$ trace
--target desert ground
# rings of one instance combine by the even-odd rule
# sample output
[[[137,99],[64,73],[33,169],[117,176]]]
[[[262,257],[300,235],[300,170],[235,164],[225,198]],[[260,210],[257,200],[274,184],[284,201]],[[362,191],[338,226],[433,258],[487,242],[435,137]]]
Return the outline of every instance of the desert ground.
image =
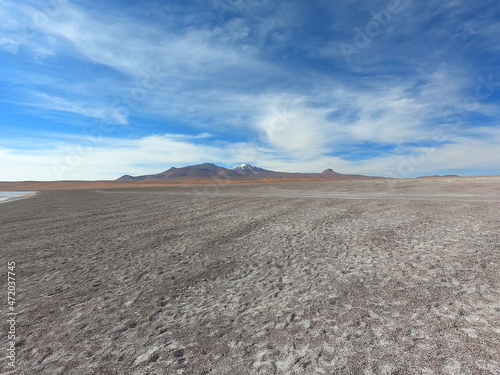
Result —
[[[84,189],[40,191],[36,196],[0,204],[0,236],[3,280],[7,280],[7,261],[16,261],[17,313],[16,371],[10,371],[4,359],[0,373],[26,374],[350,374],[500,374],[500,177],[438,179],[283,182],[219,185],[135,187],[88,186]],[[4,309],[2,328],[5,346],[6,313]]]

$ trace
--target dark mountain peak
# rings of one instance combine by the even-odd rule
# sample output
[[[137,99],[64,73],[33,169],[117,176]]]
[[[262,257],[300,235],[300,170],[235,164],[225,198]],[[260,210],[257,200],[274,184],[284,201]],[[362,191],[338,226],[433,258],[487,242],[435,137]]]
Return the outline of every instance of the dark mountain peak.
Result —
[[[334,171],[333,170],[329,168],[330,169],[326,169],[321,173],[326,174],[332,174],[339,175],[339,173]]]

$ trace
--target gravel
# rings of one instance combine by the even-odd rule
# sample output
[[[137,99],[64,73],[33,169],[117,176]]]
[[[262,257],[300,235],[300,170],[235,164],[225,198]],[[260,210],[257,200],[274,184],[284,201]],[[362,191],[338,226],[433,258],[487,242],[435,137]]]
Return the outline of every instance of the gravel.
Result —
[[[16,261],[16,370],[10,372],[5,360],[0,367],[4,373],[31,374],[467,374],[500,374],[500,178],[477,178],[316,182],[52,191],[43,191],[33,197],[0,205],[0,241],[5,280],[8,261]]]

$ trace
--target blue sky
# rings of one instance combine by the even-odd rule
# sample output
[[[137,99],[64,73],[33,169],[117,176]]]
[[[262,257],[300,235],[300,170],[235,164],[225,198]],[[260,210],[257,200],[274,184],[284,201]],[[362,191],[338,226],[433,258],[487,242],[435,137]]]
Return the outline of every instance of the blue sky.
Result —
[[[0,0],[0,66],[0,180],[115,179],[122,175],[156,173],[174,166],[211,162],[228,167],[247,162],[272,170],[319,172],[329,167],[339,172],[401,177],[451,173],[465,175],[500,174],[500,4],[495,1],[421,1],[401,0],[379,1],[212,0],[198,1],[16,1]]]

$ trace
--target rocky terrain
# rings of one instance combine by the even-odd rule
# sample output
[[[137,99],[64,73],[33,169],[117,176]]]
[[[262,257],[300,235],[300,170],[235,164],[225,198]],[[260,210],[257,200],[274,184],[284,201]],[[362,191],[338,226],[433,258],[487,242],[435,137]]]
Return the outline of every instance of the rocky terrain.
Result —
[[[6,281],[7,261],[16,261],[17,295],[17,352],[15,373],[3,361],[0,373],[11,374],[365,374],[500,374],[500,178],[482,178],[348,181],[191,186],[43,191],[31,198],[0,204],[0,232],[2,276]],[[2,333],[7,328],[5,311]]]

